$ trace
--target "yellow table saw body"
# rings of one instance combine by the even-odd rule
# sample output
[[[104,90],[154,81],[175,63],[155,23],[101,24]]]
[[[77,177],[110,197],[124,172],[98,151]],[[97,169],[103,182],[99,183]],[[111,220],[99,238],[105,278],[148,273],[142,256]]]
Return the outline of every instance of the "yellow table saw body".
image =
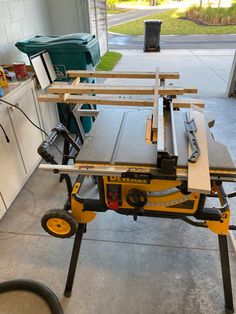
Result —
[[[145,191],[148,196],[147,204],[143,207],[144,215],[148,212],[150,217],[151,216],[165,217],[166,214],[170,215],[172,214],[180,217],[186,214],[193,217],[200,205],[200,198],[205,196],[195,192],[189,193],[182,193],[180,187],[185,183],[178,180],[147,180],[123,178],[116,176],[103,176],[104,193],[105,201],[108,208],[110,204],[109,196],[109,190],[111,186],[119,191],[119,207],[116,212],[120,213],[130,215],[130,213],[134,208],[128,204],[126,198],[129,191],[134,190],[138,190]],[[72,215],[78,223],[88,223],[95,219],[96,215],[96,212],[90,211],[84,211],[83,202],[80,198],[78,201],[79,192],[81,185],[80,181],[75,183],[71,197],[71,205]],[[217,234],[226,235],[228,234],[228,230],[230,217],[230,210],[226,210],[221,221],[205,221],[205,225],[212,231]],[[212,192],[218,194],[217,186],[213,184]]]

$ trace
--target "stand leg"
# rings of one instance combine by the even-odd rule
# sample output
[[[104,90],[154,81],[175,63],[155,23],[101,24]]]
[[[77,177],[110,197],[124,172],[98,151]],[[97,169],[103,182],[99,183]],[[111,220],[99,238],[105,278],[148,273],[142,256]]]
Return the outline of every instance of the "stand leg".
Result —
[[[76,268],[80,250],[82,240],[84,231],[86,226],[86,224],[79,224],[77,232],[75,236],[72,253],[70,263],[67,279],[66,285],[64,293],[64,296],[69,297],[71,296],[71,293],[73,285]]]
[[[68,164],[68,160],[69,160],[67,156],[69,155],[70,143],[66,140],[68,139],[64,139],[64,143],[63,152],[64,156],[62,158],[62,165],[64,165]],[[72,116],[72,112],[70,107],[72,106],[68,105],[66,108],[65,126],[68,130],[69,129],[71,121]],[[62,173],[60,176],[60,182],[62,182],[64,178],[64,176]]]
[[[230,271],[229,258],[228,249],[227,236],[223,235],[218,235],[219,245],[221,264],[222,274],[223,280],[223,284],[225,303],[225,309],[227,314],[235,313],[234,312],[233,300],[232,291],[231,278]]]

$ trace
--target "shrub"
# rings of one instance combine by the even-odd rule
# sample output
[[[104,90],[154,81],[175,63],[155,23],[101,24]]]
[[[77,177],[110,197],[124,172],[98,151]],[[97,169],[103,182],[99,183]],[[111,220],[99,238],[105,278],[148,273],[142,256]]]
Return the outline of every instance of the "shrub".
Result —
[[[219,8],[205,7],[201,7],[193,6],[188,9],[185,14],[186,17],[195,21],[201,22],[201,23],[209,25],[229,25],[236,24],[236,4],[233,4],[231,7],[227,8]]]
[[[119,1],[117,0],[107,0],[107,7],[110,9],[115,9],[116,5]]]

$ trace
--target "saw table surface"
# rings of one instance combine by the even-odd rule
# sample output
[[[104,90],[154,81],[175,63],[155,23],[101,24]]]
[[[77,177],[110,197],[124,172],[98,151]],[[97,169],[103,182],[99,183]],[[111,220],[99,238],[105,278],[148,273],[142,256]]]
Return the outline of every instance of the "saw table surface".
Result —
[[[81,149],[77,157],[76,163],[119,165],[146,166],[156,166],[157,158],[157,145],[145,143],[147,117],[152,114],[152,110],[141,109],[139,110],[126,111],[118,110],[104,110],[99,112],[98,116]],[[235,166],[231,158],[228,150],[226,146],[214,140],[207,124],[206,125],[208,150],[209,158],[209,165],[210,169],[231,170],[235,170]],[[176,134],[176,138],[178,157],[177,167],[184,168],[188,168],[188,154],[189,144],[184,124],[185,118],[185,111],[174,111],[174,118]],[[169,143],[167,142],[168,137],[169,126],[165,124],[167,151]],[[201,143],[199,143],[200,148],[201,150]]]

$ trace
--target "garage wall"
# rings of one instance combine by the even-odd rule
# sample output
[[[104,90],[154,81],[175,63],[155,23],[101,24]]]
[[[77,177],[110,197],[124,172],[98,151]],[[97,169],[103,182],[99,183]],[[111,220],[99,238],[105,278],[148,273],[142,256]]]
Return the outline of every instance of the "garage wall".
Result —
[[[52,33],[55,35],[62,35],[72,33],[81,33],[86,32],[91,33],[96,35],[99,41],[101,52],[103,55],[107,50],[107,43],[106,20],[106,1],[104,0],[48,0],[49,2],[50,13],[52,24]]]
[[[49,34],[51,30],[51,26],[49,12],[48,0],[40,0],[10,1],[0,0],[0,64],[5,63],[11,63],[15,61],[23,60],[29,63],[27,56],[19,51],[14,45],[18,40],[24,39],[39,34],[45,35]]]
[[[11,63],[15,61],[24,61],[29,63],[28,57],[15,48],[15,42],[24,39],[29,38],[35,35],[45,35],[54,34],[58,35],[79,32],[90,32],[96,35],[99,39],[102,54],[106,53],[107,47],[106,16],[106,0],[18,0],[0,0],[0,64]]]
[[[89,23],[86,10],[83,9],[84,5],[87,1],[81,0],[49,0],[49,4],[51,20],[52,24],[52,33],[55,35],[62,35],[70,33],[83,32],[89,32]]]

